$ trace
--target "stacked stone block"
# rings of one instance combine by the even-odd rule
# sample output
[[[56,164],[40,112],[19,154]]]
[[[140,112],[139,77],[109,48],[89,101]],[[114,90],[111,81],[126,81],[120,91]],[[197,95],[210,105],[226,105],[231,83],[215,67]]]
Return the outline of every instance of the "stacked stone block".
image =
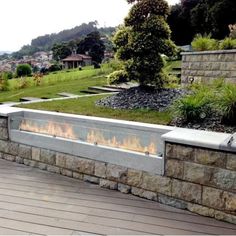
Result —
[[[166,146],[166,176],[172,178],[172,197],[186,201],[187,203],[186,207],[191,211],[204,215],[231,222],[236,224],[236,170],[235,166],[236,158],[236,154],[189,146],[167,143]]]
[[[179,208],[186,209],[199,214],[216,218],[236,224],[236,154],[176,144],[168,143],[166,145],[165,176],[154,175],[150,173],[108,163],[97,161],[44,149],[16,143],[10,141],[8,136],[7,119],[0,117],[0,127],[2,132],[0,134],[0,158],[59,174],[73,178],[93,183],[98,184],[102,187],[120,191],[127,194],[130,193],[137,196]]]
[[[183,84],[189,84],[193,80],[197,82],[209,83],[216,79],[221,78],[225,79],[226,82],[236,82],[236,50],[228,50],[224,51],[210,51],[202,52],[182,53],[182,65],[181,80]]]

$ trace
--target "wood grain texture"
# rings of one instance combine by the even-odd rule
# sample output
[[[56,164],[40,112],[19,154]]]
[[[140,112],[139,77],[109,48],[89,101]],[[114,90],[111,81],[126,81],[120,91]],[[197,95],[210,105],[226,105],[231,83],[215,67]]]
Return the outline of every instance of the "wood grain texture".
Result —
[[[236,225],[233,225],[193,214],[189,212],[162,205],[156,202],[146,200],[130,195],[124,195],[119,192],[105,189],[102,189],[98,186],[55,174],[43,171],[15,163],[0,160],[0,234],[8,235],[12,234],[17,235],[42,234],[59,235],[98,234],[126,235],[161,234],[189,234],[224,234],[231,235],[236,234]]]

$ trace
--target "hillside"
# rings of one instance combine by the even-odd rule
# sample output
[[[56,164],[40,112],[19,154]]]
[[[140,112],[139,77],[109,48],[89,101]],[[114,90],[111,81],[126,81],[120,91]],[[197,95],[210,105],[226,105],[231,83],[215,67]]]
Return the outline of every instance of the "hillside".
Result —
[[[97,23],[96,21],[94,22],[89,22],[88,24],[84,23],[71,29],[67,29],[62,31],[58,33],[54,33],[41,36],[38,37],[32,40],[30,45],[26,45],[21,48],[22,49],[17,52],[13,53],[13,57],[18,58],[19,58],[25,55],[31,55],[38,51],[46,51],[51,50],[51,48],[55,43],[68,42],[72,40],[76,40],[80,39],[84,37],[88,34],[94,31],[99,31],[102,36],[106,36],[105,35],[109,36],[115,31],[115,27],[109,27],[99,28],[97,27]]]
[[[7,54],[11,53],[12,52],[6,51],[0,51],[0,55]]]

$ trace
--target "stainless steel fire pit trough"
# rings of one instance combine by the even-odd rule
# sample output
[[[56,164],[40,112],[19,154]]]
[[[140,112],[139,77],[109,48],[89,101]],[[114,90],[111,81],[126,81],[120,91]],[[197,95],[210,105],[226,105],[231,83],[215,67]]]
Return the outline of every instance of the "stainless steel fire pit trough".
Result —
[[[51,150],[86,158],[123,166],[162,175],[164,172],[164,143],[160,136],[175,129],[174,127],[147,124],[92,117],[65,114],[53,112],[23,110],[9,114],[9,131],[10,141]]]

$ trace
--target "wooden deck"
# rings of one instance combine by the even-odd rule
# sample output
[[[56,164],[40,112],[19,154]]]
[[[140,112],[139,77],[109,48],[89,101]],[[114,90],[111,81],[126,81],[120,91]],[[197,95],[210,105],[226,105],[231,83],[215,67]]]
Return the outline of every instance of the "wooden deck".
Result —
[[[236,234],[236,225],[220,222],[213,219],[203,217],[187,212],[146,200],[130,195],[125,195],[118,192],[99,188],[98,186],[39,170],[3,160],[0,160],[0,234],[12,234],[16,235],[35,234],[43,235],[47,234],[68,235],[95,234],[130,234],[134,235],[143,234],[219,234]]]

